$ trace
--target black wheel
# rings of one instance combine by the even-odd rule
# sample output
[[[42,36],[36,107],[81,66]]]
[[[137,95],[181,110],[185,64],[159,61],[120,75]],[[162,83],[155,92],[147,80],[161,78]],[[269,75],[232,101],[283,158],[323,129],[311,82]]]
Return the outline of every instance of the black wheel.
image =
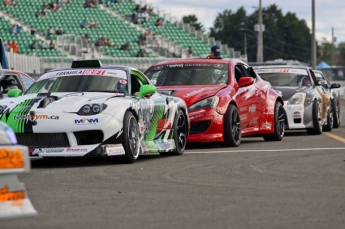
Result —
[[[236,147],[240,145],[241,141],[242,134],[241,131],[240,117],[237,109],[235,105],[231,104],[230,104],[224,117],[224,140],[222,144],[220,145],[227,147]]]
[[[182,155],[184,152],[186,145],[186,141],[188,128],[187,123],[186,117],[182,110],[179,110],[174,120],[173,129],[174,137],[174,141],[176,149],[172,152],[160,153],[162,156],[169,155]]]
[[[321,112],[319,104],[319,102],[315,100],[313,103],[312,112],[312,116],[313,126],[314,126],[313,128],[309,128],[307,129],[307,133],[310,135],[320,135],[322,132]]]
[[[333,116],[334,118],[333,113],[334,113],[333,111],[333,107],[331,106],[327,114],[327,121],[326,125],[323,126],[323,130],[326,131],[332,131],[334,123]]]
[[[138,124],[136,119],[132,112],[128,111],[125,114],[124,120],[123,133],[123,146],[125,150],[125,156],[124,156],[127,163],[134,163],[137,159],[139,155],[140,149],[140,140]]]
[[[331,99],[331,103],[333,111],[333,128],[338,128],[340,125],[341,121],[339,101],[338,102],[333,99],[332,101]]]
[[[281,102],[277,101],[275,105],[274,122],[274,133],[265,135],[263,137],[265,141],[280,141],[283,139],[285,131],[285,114],[283,106]]]

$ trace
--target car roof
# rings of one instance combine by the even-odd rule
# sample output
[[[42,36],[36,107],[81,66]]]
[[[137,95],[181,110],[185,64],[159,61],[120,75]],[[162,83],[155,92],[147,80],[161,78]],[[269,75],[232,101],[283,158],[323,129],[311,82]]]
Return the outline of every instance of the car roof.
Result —
[[[309,67],[308,66],[292,65],[266,65],[264,66],[253,66],[254,69],[261,69],[266,68],[264,69],[269,68],[269,69],[272,68],[286,68],[301,69],[309,69]]]
[[[191,63],[218,63],[227,64],[231,62],[238,62],[248,64],[239,59],[233,58],[212,59],[208,58],[190,58],[188,59],[182,59],[170,60],[159,62],[153,65],[154,66],[168,64],[172,64]]]

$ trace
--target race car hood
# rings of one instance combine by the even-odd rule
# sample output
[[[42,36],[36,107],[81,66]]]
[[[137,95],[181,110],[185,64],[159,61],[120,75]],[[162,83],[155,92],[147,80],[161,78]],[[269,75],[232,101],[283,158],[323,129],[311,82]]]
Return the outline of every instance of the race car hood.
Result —
[[[179,97],[185,100],[186,103],[188,107],[197,102],[203,99],[216,95],[219,91],[227,86],[228,85],[222,84],[218,85],[207,85],[199,86],[201,85],[193,86],[157,86],[157,91],[163,94],[166,94]]]
[[[98,103],[103,103],[109,98],[118,96],[122,96],[124,94],[106,93],[102,93],[86,92],[84,93],[63,93],[41,94],[34,94],[26,95],[14,98],[8,98],[0,101],[0,105],[6,106],[10,109],[12,109],[16,106],[20,106],[21,109],[30,110],[34,110],[37,112],[43,111],[44,112],[50,112],[50,111],[55,113],[60,112],[78,112],[81,107],[85,104]]]
[[[308,92],[310,88],[308,87],[284,87],[276,86],[274,87],[273,87],[277,92],[281,94],[284,101],[286,101],[290,100],[293,95],[297,93],[302,92],[308,93]]]

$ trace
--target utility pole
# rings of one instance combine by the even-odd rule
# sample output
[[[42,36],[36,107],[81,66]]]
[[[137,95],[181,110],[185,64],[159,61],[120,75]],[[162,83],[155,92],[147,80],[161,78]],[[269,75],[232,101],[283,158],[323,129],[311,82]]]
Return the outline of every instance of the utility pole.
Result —
[[[258,37],[257,54],[257,62],[263,62],[263,41],[262,20],[262,0],[259,0],[259,4],[258,19],[259,28],[258,31]]]
[[[315,30],[315,0],[312,0],[312,32],[311,43],[311,65],[312,69],[316,69],[316,47]]]
[[[332,36],[331,40],[332,38],[331,47],[331,63],[332,61],[331,65],[334,65],[334,29],[332,26]]]

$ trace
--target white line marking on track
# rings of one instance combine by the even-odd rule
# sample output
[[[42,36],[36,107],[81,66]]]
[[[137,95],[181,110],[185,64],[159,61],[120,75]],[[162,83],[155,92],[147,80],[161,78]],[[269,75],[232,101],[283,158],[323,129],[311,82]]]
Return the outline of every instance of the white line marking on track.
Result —
[[[223,153],[246,152],[272,152],[277,151],[281,152],[296,151],[308,151],[327,150],[345,150],[345,147],[340,147],[342,148],[315,148],[297,149],[281,149],[263,150],[238,150],[220,151],[209,151],[209,150],[206,152],[198,151],[194,151],[196,150],[190,151],[186,150],[185,153],[192,154],[208,154],[219,153]]]

